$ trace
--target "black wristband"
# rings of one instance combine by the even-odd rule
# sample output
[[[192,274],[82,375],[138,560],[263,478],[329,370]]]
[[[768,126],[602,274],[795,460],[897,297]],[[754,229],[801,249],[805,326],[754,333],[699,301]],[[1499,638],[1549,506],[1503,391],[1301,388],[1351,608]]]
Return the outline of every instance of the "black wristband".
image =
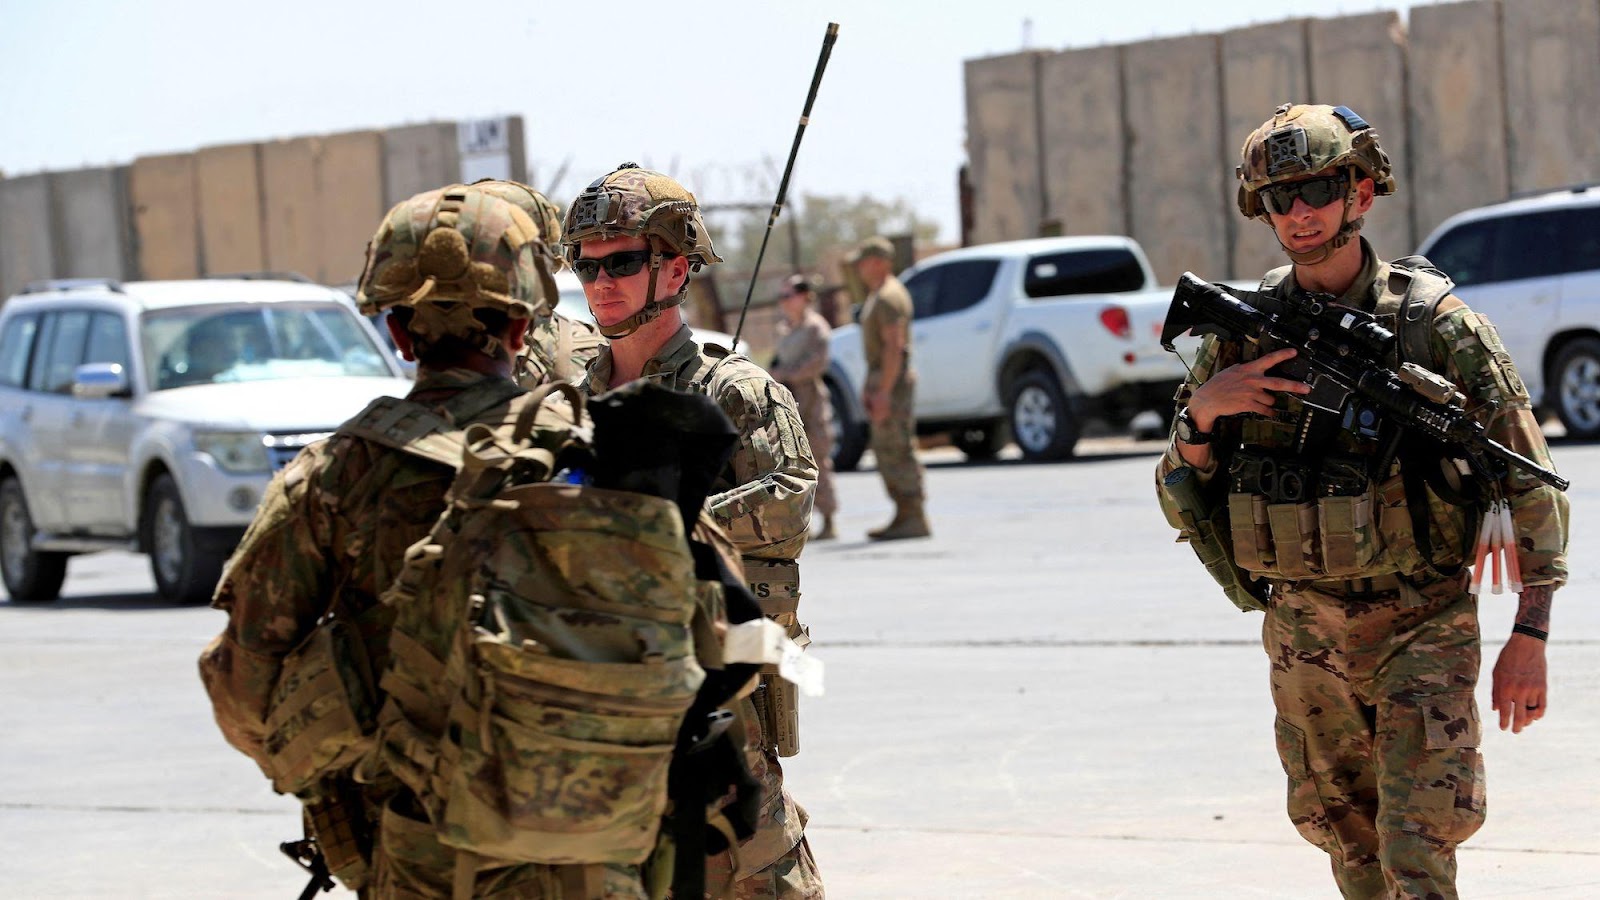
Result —
[[[1518,623],[1513,625],[1512,632],[1518,634],[1523,634],[1537,639],[1543,642],[1548,642],[1548,632],[1526,625]]]

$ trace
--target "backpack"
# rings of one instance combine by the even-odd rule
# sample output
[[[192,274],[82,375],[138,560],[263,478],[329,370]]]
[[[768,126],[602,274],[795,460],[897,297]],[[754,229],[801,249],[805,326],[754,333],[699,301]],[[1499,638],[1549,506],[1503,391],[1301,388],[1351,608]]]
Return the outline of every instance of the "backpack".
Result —
[[[677,875],[703,878],[705,800],[742,783],[737,773],[683,775],[690,750],[722,747],[718,760],[743,758],[727,751],[729,714],[720,710],[755,674],[754,665],[722,665],[715,623],[755,620],[761,613],[726,563],[732,545],[700,516],[705,494],[735,444],[736,432],[710,400],[640,383],[586,403],[572,386],[559,382],[517,399],[510,433],[475,424],[448,442],[449,424],[407,401],[379,400],[373,407],[411,406],[405,426],[382,434],[351,428],[357,434],[459,467],[443,513],[427,538],[410,548],[400,575],[380,599],[395,611],[373,751],[361,768],[378,764],[412,791],[446,846],[499,861],[561,865],[644,862],[657,848],[671,782],[694,794],[677,804],[679,847],[702,855]],[[735,834],[748,833],[756,795],[748,786],[729,817]],[[569,403],[546,402],[558,390]]]

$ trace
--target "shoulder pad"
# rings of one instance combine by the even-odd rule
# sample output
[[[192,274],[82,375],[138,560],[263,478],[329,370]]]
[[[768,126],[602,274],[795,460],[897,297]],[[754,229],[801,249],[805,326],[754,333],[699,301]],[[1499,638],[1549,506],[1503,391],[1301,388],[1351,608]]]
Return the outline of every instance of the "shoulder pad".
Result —
[[[734,354],[733,351],[719,344],[705,342],[700,345],[703,353],[708,356],[720,359]]]

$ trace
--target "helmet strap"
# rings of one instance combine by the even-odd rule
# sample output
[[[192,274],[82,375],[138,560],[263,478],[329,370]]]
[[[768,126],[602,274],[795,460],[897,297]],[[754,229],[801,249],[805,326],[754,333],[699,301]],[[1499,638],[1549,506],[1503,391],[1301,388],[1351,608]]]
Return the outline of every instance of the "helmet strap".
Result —
[[[1332,238],[1312,250],[1301,252],[1291,250],[1279,241],[1281,247],[1292,262],[1298,265],[1316,265],[1326,260],[1336,251],[1349,243],[1358,233],[1364,223],[1364,217],[1358,217],[1351,221],[1350,216],[1357,199],[1356,188],[1358,181],[1358,171],[1353,167],[1346,167],[1347,186],[1341,219],[1341,226]],[[1271,218],[1266,218],[1267,225],[1272,226]]]
[[[658,275],[665,256],[657,239],[650,237],[651,253],[646,295],[648,299],[638,313],[610,326],[599,326],[600,333],[609,339],[621,339],[632,334],[645,324],[656,319],[667,309],[679,305],[685,300],[687,292],[687,280],[677,293],[671,297],[659,300],[654,299]]]

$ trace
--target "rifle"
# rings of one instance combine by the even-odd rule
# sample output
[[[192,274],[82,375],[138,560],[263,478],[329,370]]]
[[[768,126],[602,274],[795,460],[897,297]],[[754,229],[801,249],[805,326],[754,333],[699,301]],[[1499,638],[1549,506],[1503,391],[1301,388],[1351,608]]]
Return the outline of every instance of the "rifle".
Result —
[[[1226,340],[1266,341],[1296,348],[1297,356],[1275,368],[1274,373],[1310,383],[1312,390],[1301,398],[1310,416],[1329,415],[1350,428],[1371,429],[1379,418],[1397,425],[1401,432],[1430,439],[1455,458],[1464,458],[1481,475],[1494,479],[1505,465],[1513,466],[1564,492],[1570,485],[1567,479],[1488,437],[1482,424],[1465,408],[1466,400],[1447,379],[1412,362],[1403,363],[1397,373],[1389,368],[1397,336],[1369,313],[1336,302],[1328,295],[1306,294],[1277,299],[1212,284],[1186,272],[1179,281],[1160,338],[1163,349],[1174,352],[1173,340],[1186,332],[1215,335]],[[1303,444],[1312,430],[1304,422],[1298,431]]]
[[[309,837],[294,841],[282,842],[279,850],[309,873],[311,877],[309,882],[299,896],[298,900],[311,900],[317,893],[331,891],[336,885],[315,839]]]

